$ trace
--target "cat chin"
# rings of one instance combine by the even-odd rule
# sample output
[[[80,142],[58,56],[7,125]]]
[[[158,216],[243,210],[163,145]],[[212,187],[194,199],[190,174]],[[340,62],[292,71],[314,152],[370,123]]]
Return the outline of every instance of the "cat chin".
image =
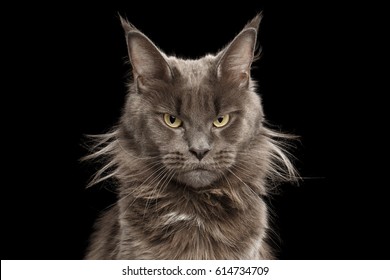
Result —
[[[192,170],[194,171],[190,171],[177,175],[176,180],[186,185],[190,186],[194,188],[200,188],[209,186],[219,178],[219,176],[214,172],[209,171],[205,170]]]

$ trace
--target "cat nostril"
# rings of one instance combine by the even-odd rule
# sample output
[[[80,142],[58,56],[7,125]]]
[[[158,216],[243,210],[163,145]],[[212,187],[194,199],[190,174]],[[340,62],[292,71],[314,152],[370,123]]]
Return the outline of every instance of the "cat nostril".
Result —
[[[197,157],[199,161],[200,160],[204,158],[203,157],[211,150],[209,149],[197,149],[191,148],[189,151]]]

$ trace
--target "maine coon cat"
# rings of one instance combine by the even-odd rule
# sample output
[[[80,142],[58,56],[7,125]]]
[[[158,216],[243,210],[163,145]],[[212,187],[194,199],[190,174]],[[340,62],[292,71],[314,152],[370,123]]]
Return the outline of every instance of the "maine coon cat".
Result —
[[[263,198],[269,194],[270,185],[277,181],[295,179],[295,170],[287,156],[282,144],[289,136],[271,130],[264,125],[265,120],[259,95],[255,91],[256,85],[250,76],[251,64],[256,59],[255,48],[261,15],[257,15],[227,46],[215,55],[207,55],[197,60],[183,59],[166,55],[153,44],[151,40],[130,23],[121,18],[126,37],[129,57],[132,69],[132,80],[128,86],[127,100],[119,123],[110,133],[94,137],[97,142],[94,152],[85,158],[105,160],[105,164],[92,180],[93,184],[109,178],[114,179],[118,196],[117,203],[101,216],[97,223],[86,255],[86,259],[269,259],[274,257],[267,238],[269,229],[267,207]]]

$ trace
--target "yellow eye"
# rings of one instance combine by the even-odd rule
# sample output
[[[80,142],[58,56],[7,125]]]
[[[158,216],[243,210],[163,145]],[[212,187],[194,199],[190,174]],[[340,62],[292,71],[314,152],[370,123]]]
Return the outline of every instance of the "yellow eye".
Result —
[[[229,121],[229,116],[227,113],[226,115],[220,116],[215,119],[213,123],[214,126],[218,128],[225,126]]]
[[[181,126],[182,122],[180,119],[172,115],[168,114],[164,114],[164,120],[167,125],[172,128],[179,128],[177,127]]]

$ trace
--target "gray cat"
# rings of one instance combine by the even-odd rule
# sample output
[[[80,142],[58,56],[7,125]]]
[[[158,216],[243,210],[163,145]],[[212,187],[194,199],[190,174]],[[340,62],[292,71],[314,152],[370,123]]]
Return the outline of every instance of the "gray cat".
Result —
[[[283,144],[290,136],[273,131],[263,125],[265,121],[260,98],[255,91],[255,84],[250,75],[251,65],[255,58],[255,46],[261,15],[259,14],[238,34],[230,44],[216,55],[208,55],[196,60],[187,60],[165,55],[142,33],[127,21],[121,18],[126,37],[133,78],[129,84],[127,100],[120,122],[110,133],[94,137],[97,142],[94,152],[85,159],[104,158],[106,163],[93,179],[92,185],[112,177],[117,183],[118,199],[116,204],[102,216],[96,224],[85,259],[273,259],[274,255],[268,243],[268,210],[263,198],[269,194],[271,183],[282,180],[294,180],[296,176],[295,170],[288,158]]]

